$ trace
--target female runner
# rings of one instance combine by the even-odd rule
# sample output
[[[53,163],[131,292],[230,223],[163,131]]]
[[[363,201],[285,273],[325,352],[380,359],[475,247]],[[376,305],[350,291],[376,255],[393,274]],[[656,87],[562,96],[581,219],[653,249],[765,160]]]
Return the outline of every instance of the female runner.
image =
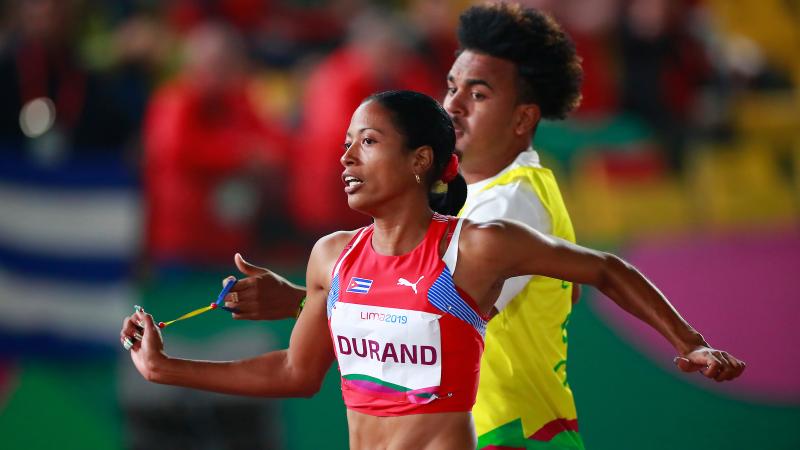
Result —
[[[465,183],[457,174],[457,160],[453,153],[455,137],[451,120],[435,99],[409,91],[390,91],[367,98],[354,113],[346,137],[342,177],[349,207],[373,217],[373,225],[357,230],[336,232],[319,240],[312,251],[307,270],[307,300],[290,339],[289,348],[238,361],[217,362],[188,360],[167,356],[158,327],[150,315],[140,311],[124,320],[120,340],[141,334],[130,354],[137,369],[149,381],[231,394],[271,397],[314,396],[334,359],[338,360],[352,449],[474,449],[477,443],[470,412],[475,400],[485,328],[503,281],[510,277],[532,274],[592,285],[660,332],[685,358],[719,373],[718,379],[733,379],[744,371],[744,363],[725,352],[712,349],[645,277],[618,257],[547,237],[521,224],[507,221],[471,222],[433,212],[428,195],[439,180],[447,182],[447,194],[437,196],[437,210],[453,214],[464,201]]]

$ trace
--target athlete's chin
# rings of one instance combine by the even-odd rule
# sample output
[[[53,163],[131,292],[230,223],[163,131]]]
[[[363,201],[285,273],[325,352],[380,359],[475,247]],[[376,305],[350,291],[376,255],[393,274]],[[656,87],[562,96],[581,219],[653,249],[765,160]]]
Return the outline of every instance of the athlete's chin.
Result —
[[[373,216],[374,208],[376,202],[366,198],[356,195],[349,195],[347,199],[349,208],[353,210],[362,214],[369,216]]]

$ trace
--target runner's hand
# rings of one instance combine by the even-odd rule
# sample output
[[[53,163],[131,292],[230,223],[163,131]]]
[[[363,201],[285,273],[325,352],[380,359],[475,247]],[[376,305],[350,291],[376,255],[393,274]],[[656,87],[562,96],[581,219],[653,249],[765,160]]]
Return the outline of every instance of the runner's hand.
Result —
[[[675,358],[674,361],[681,371],[688,372],[700,371],[705,377],[715,380],[719,382],[731,380],[740,376],[746,367],[745,362],[738,359],[726,352],[708,347],[700,346],[683,356]]]
[[[122,329],[120,333],[120,339],[124,346],[127,338],[134,343],[130,349],[131,358],[135,366],[145,379],[152,380],[154,371],[158,368],[160,363],[167,358],[164,352],[164,345],[160,330],[155,324],[151,315],[141,310],[123,319]]]

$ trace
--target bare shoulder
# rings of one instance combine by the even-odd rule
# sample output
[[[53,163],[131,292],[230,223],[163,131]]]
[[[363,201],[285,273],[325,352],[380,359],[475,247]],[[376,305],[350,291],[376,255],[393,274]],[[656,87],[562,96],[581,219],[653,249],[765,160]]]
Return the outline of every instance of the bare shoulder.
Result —
[[[459,241],[459,253],[464,256],[471,259],[475,258],[479,259],[492,258],[496,252],[500,249],[498,245],[506,238],[509,231],[509,227],[515,226],[506,220],[495,220],[479,222],[467,219],[464,219],[461,234]]]
[[[460,241],[460,249],[489,250],[496,248],[498,244],[512,239],[520,233],[524,233],[533,229],[520,222],[514,220],[504,219],[499,219],[480,222],[464,219]]]
[[[514,222],[513,220],[499,219],[484,221],[478,221],[467,219],[465,217],[462,229],[462,233],[464,236],[471,235],[481,236],[482,235],[491,235],[506,230],[509,226],[513,226]]]
[[[515,261],[540,251],[542,246],[552,245],[552,239],[523,223],[509,219],[497,219],[483,222],[465,221],[463,226],[459,246],[459,253],[467,258],[485,262],[501,267],[508,265],[513,265]]]
[[[317,240],[312,251],[312,255],[317,254],[320,256],[326,256],[335,255],[338,259],[338,256],[347,244],[349,242],[355,237],[359,230],[353,230],[349,231],[338,231],[327,235]]]
[[[357,229],[352,231],[338,231],[327,235],[319,239],[315,244],[312,250],[309,260],[307,278],[307,286],[318,285],[323,286],[327,283],[334,268],[336,262],[347,244],[351,241],[358,231]],[[316,280],[316,284],[311,282]]]

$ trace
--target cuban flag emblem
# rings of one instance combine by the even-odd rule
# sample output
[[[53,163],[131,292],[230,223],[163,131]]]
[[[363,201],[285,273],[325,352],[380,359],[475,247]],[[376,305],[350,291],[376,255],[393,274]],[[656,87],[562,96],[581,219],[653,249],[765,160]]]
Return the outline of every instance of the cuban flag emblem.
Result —
[[[367,294],[374,280],[356,277],[352,277],[345,292],[361,294]]]

